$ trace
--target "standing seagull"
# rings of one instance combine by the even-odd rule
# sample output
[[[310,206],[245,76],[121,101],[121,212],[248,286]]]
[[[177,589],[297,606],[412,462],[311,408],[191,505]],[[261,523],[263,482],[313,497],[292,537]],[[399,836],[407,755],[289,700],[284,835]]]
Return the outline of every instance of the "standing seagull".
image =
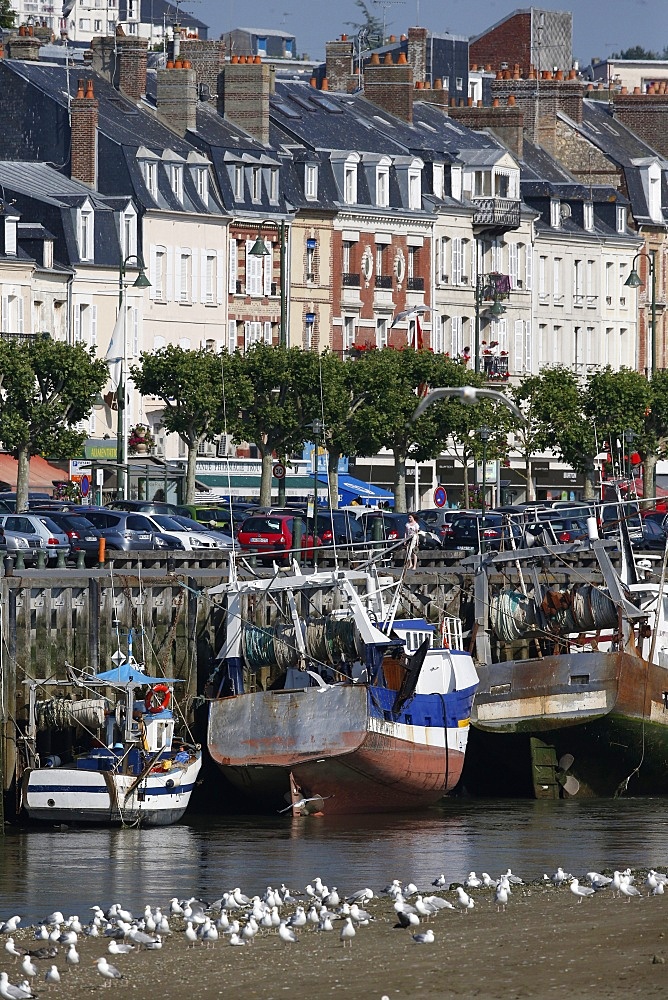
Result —
[[[474,908],[474,900],[466,893],[462,887],[457,887],[457,899],[454,905],[462,910],[462,915],[470,909]]]
[[[345,917],[345,922],[340,933],[340,938],[345,948],[345,946],[347,940],[352,948],[352,939],[355,937],[356,933],[351,917]]]
[[[627,897],[630,902],[630,897],[639,897],[643,894],[634,886],[629,883],[623,882],[620,885],[620,892]]]
[[[419,944],[424,944],[433,943],[435,939],[433,930],[429,929],[425,932],[412,935],[414,941]]]
[[[579,885],[579,880],[576,878],[570,878],[570,889],[572,893],[578,897],[578,902],[581,903],[583,898],[594,895],[596,891],[594,888]]]
[[[106,981],[105,986],[109,986],[111,981],[123,978],[121,972],[114,966],[108,963],[107,959],[103,955],[94,962],[97,967],[98,972]]]
[[[52,965],[45,974],[45,982],[48,984],[57,984],[61,982],[60,974],[56,965]]]

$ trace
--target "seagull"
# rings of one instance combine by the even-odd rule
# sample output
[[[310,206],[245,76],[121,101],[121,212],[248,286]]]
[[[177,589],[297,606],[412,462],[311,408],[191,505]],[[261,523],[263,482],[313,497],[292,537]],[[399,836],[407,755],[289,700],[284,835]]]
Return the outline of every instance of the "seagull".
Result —
[[[513,874],[510,868],[509,868],[506,873],[503,877],[507,879],[511,884],[524,885],[523,881],[520,877]]]
[[[579,879],[571,877],[570,882],[570,889],[573,894],[578,897],[578,902],[581,903],[583,898],[595,895],[596,889],[579,885]]]
[[[49,984],[54,983],[60,983],[61,979],[60,974],[56,965],[51,965],[45,974],[45,982]]]
[[[447,909],[454,909],[453,904],[439,896],[432,895],[430,896],[423,897],[423,901],[434,910]]]
[[[454,904],[459,908],[460,908],[463,914],[474,907],[474,900],[466,893],[462,887],[457,887],[457,899]]]
[[[413,940],[418,944],[426,944],[433,943],[435,939],[433,930],[429,929],[423,933],[419,933],[412,935]]]
[[[31,979],[37,976],[38,970],[36,965],[31,961],[30,956],[26,954],[21,963],[21,967],[23,974]]]
[[[475,888],[479,888],[483,884],[481,879],[477,877],[475,872],[471,871],[468,876],[464,883],[465,887],[469,889]]]
[[[652,895],[657,895],[664,894],[664,882],[658,882],[656,886],[652,891]]]
[[[16,958],[20,958],[21,956],[25,954],[25,950],[19,947],[15,944],[13,936],[10,936],[6,939],[4,947],[6,952]]]
[[[135,946],[130,944],[117,942],[114,938],[109,942],[108,949],[108,953],[115,955],[121,955],[128,954],[134,950],[135,950]]]
[[[508,902],[509,894],[508,884],[506,879],[501,879],[495,890],[495,902],[497,906],[497,912],[505,911]]]
[[[415,306],[397,313],[394,318],[390,328],[391,329],[406,320],[413,320],[428,312],[434,311],[433,308],[423,304],[419,304]]]
[[[352,939],[355,937],[356,933],[351,917],[347,916],[340,933],[340,938],[344,947],[347,940],[352,948]]]
[[[556,886],[560,886],[566,881],[571,881],[573,877],[569,874],[566,874],[562,868],[558,867],[557,871],[553,875],[551,879],[552,883]]]
[[[198,938],[197,933],[193,928],[192,921],[188,921],[185,931],[185,936],[187,941],[194,947],[197,942]]]
[[[229,936],[229,944],[233,946],[245,946],[247,941],[242,940],[238,934],[234,933]]]
[[[92,964],[98,965],[97,966],[98,973],[107,981],[105,985],[109,985],[111,980],[123,978],[121,972],[114,966],[108,963],[107,959],[103,955]]]
[[[598,889],[604,888],[612,883],[613,879],[596,872],[587,872],[586,876],[593,888]]]
[[[0,996],[5,1000],[30,1000],[34,995],[30,988],[25,989],[21,986],[13,986],[8,980],[8,975],[4,972],[0,972]]]
[[[278,929],[281,940],[287,943],[296,943],[298,940],[296,933],[292,928],[288,927],[285,921],[281,921]]]
[[[432,886],[439,888],[443,888],[448,884],[444,874],[442,873],[437,876],[438,877],[431,882]]]
[[[630,897],[639,897],[643,894],[634,886],[629,883],[624,882],[620,884],[620,892],[627,897],[630,902]]]
[[[396,928],[406,929],[413,926],[419,926],[420,921],[417,913],[402,911],[397,911],[397,918],[398,922],[393,926]]]
[[[419,419],[431,404],[446,397],[457,397],[461,402],[471,405],[475,405],[483,400],[489,399],[501,403],[507,407],[521,424],[527,423],[525,417],[514,402],[500,391],[487,388],[467,385],[456,387],[440,387],[429,390],[419,403],[412,416],[410,422],[412,423]]]
[[[79,955],[74,944],[70,944],[68,950],[66,954],[66,961],[69,966],[73,968],[79,965],[80,961]]]
[[[2,933],[8,933],[13,934],[18,928],[18,926],[21,921],[21,916],[16,915],[9,918],[5,923],[1,925],[0,929]]]

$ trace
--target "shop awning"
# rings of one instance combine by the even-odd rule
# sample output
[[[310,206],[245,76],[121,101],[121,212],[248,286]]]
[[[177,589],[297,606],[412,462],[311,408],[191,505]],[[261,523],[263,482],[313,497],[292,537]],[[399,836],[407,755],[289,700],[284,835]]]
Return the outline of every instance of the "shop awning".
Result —
[[[381,501],[388,501],[393,507],[395,498],[392,493],[382,488],[357,479],[347,474],[339,474],[338,483],[339,505],[343,506],[351,504],[357,498],[374,503]],[[327,485],[327,477],[319,476],[319,481]]]
[[[30,461],[29,482],[29,490],[52,492],[54,488],[54,482],[65,481],[69,478],[68,473],[51,464],[40,456],[33,456]],[[6,453],[0,453],[0,484],[9,490],[16,490],[18,464],[16,460]]]
[[[206,487],[217,496],[225,496],[259,498],[261,477],[257,475],[230,475],[222,474],[212,475],[198,474],[196,478],[197,484]],[[287,497],[306,497],[313,492],[313,476],[289,476],[285,480]],[[325,497],[327,492],[326,483],[323,485],[321,477],[319,477],[318,497]],[[272,495],[278,495],[279,481],[272,477],[271,483]]]

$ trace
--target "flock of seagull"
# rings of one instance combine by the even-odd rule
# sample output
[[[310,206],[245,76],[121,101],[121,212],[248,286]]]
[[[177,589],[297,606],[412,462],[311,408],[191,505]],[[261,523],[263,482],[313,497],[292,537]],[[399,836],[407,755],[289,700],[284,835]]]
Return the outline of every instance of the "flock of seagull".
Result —
[[[122,957],[136,950],[160,950],[166,937],[182,932],[189,948],[212,948],[223,937],[232,947],[251,946],[256,935],[274,932],[285,945],[297,944],[300,933],[310,929],[319,932],[334,932],[336,924],[342,946],[351,948],[358,931],[379,919],[365,907],[380,895],[392,901],[394,928],[408,930],[416,945],[434,944],[436,937],[432,928],[418,929],[444,910],[459,911],[462,916],[475,908],[477,898],[491,900],[499,912],[505,911],[513,891],[526,884],[510,870],[497,878],[471,871],[462,884],[451,884],[441,872],[430,885],[436,892],[419,892],[417,885],[395,879],[377,894],[367,887],[345,897],[318,877],[301,892],[293,892],[284,885],[277,889],[268,886],[263,895],[246,896],[238,886],[210,904],[193,898],[183,902],[174,896],[165,911],[147,905],[140,919],[117,903],[105,911],[95,904],[90,921],[83,925],[78,916],[65,917],[61,911],[53,912],[33,928],[34,945],[30,948],[18,914],[0,923],[4,954],[19,964],[24,978],[14,986],[5,971],[0,972],[0,997],[4,1000],[31,1000],[34,996],[33,983],[40,975],[38,963],[51,963],[42,977],[47,985],[58,984],[66,970],[76,970],[81,962],[79,947],[88,939],[107,939],[107,954]],[[635,897],[664,895],[668,875],[650,868],[640,888],[631,870],[615,870],[611,876],[590,871],[582,881],[560,868],[551,877],[544,873],[542,883],[559,889],[567,885],[580,902],[603,891],[630,900]],[[106,987],[123,978],[122,972],[103,955],[92,962]],[[454,891],[452,902],[440,893]],[[61,956],[61,970],[51,960]]]

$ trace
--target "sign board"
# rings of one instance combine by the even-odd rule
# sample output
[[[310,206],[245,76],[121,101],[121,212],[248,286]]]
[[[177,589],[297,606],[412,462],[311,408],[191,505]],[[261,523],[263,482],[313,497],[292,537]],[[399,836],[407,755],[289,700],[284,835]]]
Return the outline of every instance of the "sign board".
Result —
[[[99,489],[103,486],[104,482],[104,470],[99,468],[96,471],[96,485]]]
[[[82,498],[87,498],[90,490],[90,480],[89,476],[85,474],[81,476],[80,485],[81,494]]]
[[[497,470],[498,462],[495,460],[485,462],[485,466],[484,479],[483,476],[483,462],[477,462],[477,481],[479,484],[492,485],[496,484],[497,480]]]
[[[69,478],[79,477],[85,474],[90,476],[92,471],[91,460],[89,459],[80,459],[76,460],[70,460],[69,465]]]
[[[275,478],[280,480],[285,478],[286,474],[286,470],[285,466],[281,463],[276,463],[272,469],[272,473]]]
[[[433,498],[435,506],[440,508],[444,507],[447,501],[447,493],[444,487],[439,485],[434,491]]]

